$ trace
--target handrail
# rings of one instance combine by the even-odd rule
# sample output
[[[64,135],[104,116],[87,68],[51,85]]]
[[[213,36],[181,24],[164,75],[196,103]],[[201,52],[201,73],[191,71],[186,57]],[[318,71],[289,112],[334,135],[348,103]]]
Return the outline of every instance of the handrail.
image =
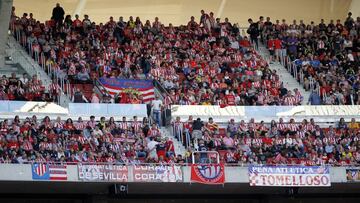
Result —
[[[102,95],[103,96],[106,94],[110,95],[109,91],[106,90],[101,84],[98,78],[94,81],[94,86],[97,87]]]
[[[161,93],[163,93],[167,96],[170,96],[169,92],[163,87],[161,83],[158,83],[160,82],[154,79],[153,81],[154,87],[158,89],[160,92]],[[160,97],[162,97],[164,100],[164,96],[161,94]]]
[[[34,161],[28,162],[30,161],[26,162],[20,163],[7,163],[5,162],[0,164],[17,164],[22,165],[39,163],[53,165],[113,165],[132,166],[136,165],[145,166],[174,166],[172,165],[181,166],[190,166],[194,164],[195,163],[122,163],[100,162],[54,162]],[[279,167],[284,166],[282,167],[289,166],[320,166],[341,167],[345,167],[360,168],[360,164],[346,164],[342,165],[332,164],[316,164],[312,165],[298,164],[262,164],[254,163],[256,164],[244,163],[222,163],[226,166],[231,167],[239,167],[260,166],[277,166]],[[217,163],[208,163],[209,165],[212,164],[219,164]]]

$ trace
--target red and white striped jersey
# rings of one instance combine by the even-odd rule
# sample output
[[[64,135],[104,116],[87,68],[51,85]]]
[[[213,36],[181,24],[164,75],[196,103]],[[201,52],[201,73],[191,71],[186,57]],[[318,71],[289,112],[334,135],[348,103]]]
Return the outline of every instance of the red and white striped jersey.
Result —
[[[252,122],[251,121],[248,125],[249,129],[251,126],[254,130],[255,129],[257,128],[257,124]]]
[[[297,131],[297,135],[302,139],[306,138],[305,137],[305,135],[306,131],[304,130],[300,130],[302,131]]]
[[[135,132],[139,132],[137,131],[141,130],[142,126],[142,123],[137,121],[136,122],[132,122],[131,125],[131,126],[134,130]]]
[[[244,144],[251,146],[252,140],[251,138],[245,138],[244,140]]]
[[[148,133],[149,136],[154,137],[161,135],[160,134],[160,133],[159,129],[155,129],[151,128]]]
[[[260,88],[261,87],[261,83],[258,81],[256,81],[251,84],[256,88]]]
[[[298,104],[302,102],[303,98],[303,97],[300,92],[297,92],[295,95],[295,103]]]
[[[288,105],[291,106],[296,104],[296,98],[293,96],[288,96],[284,98],[284,105]]]
[[[110,145],[110,149],[114,152],[120,152],[120,145],[117,141],[116,143],[114,143]]]
[[[327,143],[334,144],[336,143],[336,138],[334,137],[327,137],[323,138],[323,143]]]
[[[261,138],[256,138],[252,139],[252,146],[261,146],[263,142]]]
[[[298,126],[296,124],[292,123],[291,122],[288,126],[289,130],[292,131],[297,131],[298,130]]]
[[[170,96],[166,96],[164,100],[164,106],[167,107],[173,103],[173,102]]]
[[[283,123],[278,123],[277,126],[279,130],[280,131],[284,131],[288,128],[287,124]]]
[[[97,124],[96,121],[91,122],[93,121],[88,121],[87,123],[87,127],[88,126],[92,128],[95,128],[96,124]]]
[[[310,131],[310,132],[314,131],[315,128],[314,127],[312,124],[308,124],[305,126],[304,127],[306,131]]]
[[[281,139],[275,139],[275,142],[273,142],[277,145],[282,145],[286,143],[286,140],[283,138],[279,138]]]
[[[274,80],[274,85],[276,88],[280,88],[281,84],[282,83],[278,80],[276,80],[275,82]]]
[[[87,124],[86,123],[82,121],[83,122],[78,122],[74,123],[74,127],[78,130],[82,130],[86,128]]]
[[[88,140],[83,136],[78,136],[77,139],[81,144],[84,144],[85,142],[85,140]]]
[[[33,147],[30,141],[27,140],[26,142],[25,140],[22,146],[25,151],[29,151],[33,150]]]
[[[55,122],[53,126],[55,128],[62,129],[64,125],[64,122],[60,121],[61,122]]]
[[[61,88],[59,84],[55,83],[51,83],[49,86],[49,89],[51,93],[55,93],[58,94],[59,93]]]
[[[161,75],[161,72],[159,68],[156,68],[152,69],[150,73],[151,73],[152,77],[157,80],[159,80]]]
[[[180,121],[175,121],[173,124],[175,132],[181,132],[183,130],[184,126],[182,122]]]
[[[39,147],[42,147],[47,150],[51,150],[51,143],[43,142],[42,141],[39,145]]]
[[[245,124],[240,124],[239,127],[240,130],[243,131],[247,131],[248,130],[248,126]]]
[[[119,124],[119,128],[123,130],[128,130],[129,126],[129,123],[127,122],[120,122]]]

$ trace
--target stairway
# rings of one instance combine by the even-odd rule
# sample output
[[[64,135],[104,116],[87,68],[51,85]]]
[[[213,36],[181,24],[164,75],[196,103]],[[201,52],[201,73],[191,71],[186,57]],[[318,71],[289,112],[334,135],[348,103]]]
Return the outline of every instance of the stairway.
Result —
[[[302,104],[302,105],[306,105],[310,96],[311,92],[310,91],[306,91],[303,87],[291,74],[285,67],[278,62],[274,62],[269,64],[269,68],[276,71],[284,85],[285,88],[292,91],[296,88],[300,91],[304,98]],[[259,54],[269,62],[269,58],[270,56],[269,52],[266,47],[262,44],[259,44]]]
[[[36,74],[46,88],[51,84],[52,80],[42,68],[26,51],[16,40],[13,36],[9,36],[6,48],[6,55],[8,56],[8,60],[6,62],[11,68],[15,70],[15,63],[17,68],[21,67],[25,73],[26,72],[31,76]],[[58,103],[60,105],[63,107],[68,107],[68,103],[70,102],[70,98],[66,95],[64,94],[63,90],[61,90],[60,99]]]
[[[182,155],[184,157],[186,150],[182,143],[179,142],[172,134],[172,130],[171,126],[167,126],[169,127],[161,127],[160,130],[162,136],[165,137],[169,137],[169,139],[173,141],[175,150],[175,154],[178,155]]]

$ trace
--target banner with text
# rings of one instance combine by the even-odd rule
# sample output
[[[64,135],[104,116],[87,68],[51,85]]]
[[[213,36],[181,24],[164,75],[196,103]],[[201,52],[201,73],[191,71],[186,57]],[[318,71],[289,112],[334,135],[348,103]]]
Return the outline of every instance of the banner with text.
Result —
[[[360,181],[360,169],[358,168],[348,168],[350,169],[346,169],[347,179],[348,182],[359,181]]]
[[[133,170],[133,178],[134,182],[182,182],[183,180],[183,176],[181,168],[181,166],[173,165],[153,165],[155,166],[147,165],[134,165]]]
[[[250,186],[270,186],[293,187],[320,187],[331,186],[330,175],[330,171],[328,166],[249,166],[248,170],[249,174],[249,180]]]
[[[123,182],[127,182],[128,180],[128,170],[127,166],[117,165],[80,165],[79,164],[78,169],[79,180],[90,181],[110,181]]]

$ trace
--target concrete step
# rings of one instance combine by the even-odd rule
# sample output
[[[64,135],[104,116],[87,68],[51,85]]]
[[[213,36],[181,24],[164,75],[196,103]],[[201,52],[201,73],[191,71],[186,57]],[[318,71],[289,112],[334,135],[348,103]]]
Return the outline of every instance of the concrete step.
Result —
[[[171,127],[161,127],[160,130],[163,137],[167,137],[171,140],[173,141],[176,155],[177,155],[181,154],[180,155],[184,156],[184,155],[186,151],[186,150],[182,143],[179,142],[172,134]]]
[[[300,91],[304,98],[304,99],[302,103],[304,106],[308,100],[309,96],[310,96],[310,92],[305,91],[305,90],[302,85],[302,84],[299,83],[296,78],[294,78],[288,70],[278,62],[273,62],[275,63],[270,63],[269,66],[271,70],[275,70],[279,76],[284,85],[287,89],[292,90],[296,88]],[[259,54],[265,58],[269,58],[269,53],[265,46],[264,46],[261,44],[259,48]]]

